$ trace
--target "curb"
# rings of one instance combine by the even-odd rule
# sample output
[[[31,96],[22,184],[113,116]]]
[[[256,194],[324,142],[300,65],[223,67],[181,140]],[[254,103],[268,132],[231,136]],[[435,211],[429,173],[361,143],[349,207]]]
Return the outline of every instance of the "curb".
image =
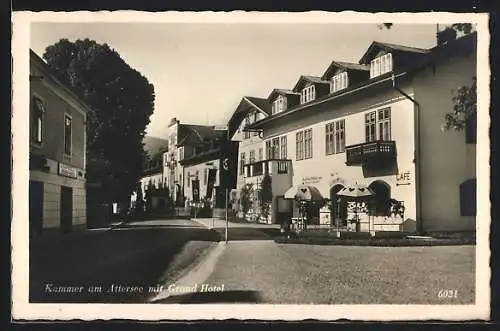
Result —
[[[227,246],[225,242],[220,242],[212,248],[208,254],[185,274],[178,279],[173,281],[170,285],[174,284],[176,286],[180,288],[196,287],[201,284],[212,274],[219,259],[226,247]],[[147,300],[148,303],[156,303],[159,301],[181,296],[181,298],[187,294],[192,294],[197,292],[187,292],[183,291],[170,293],[167,288],[155,296]]]

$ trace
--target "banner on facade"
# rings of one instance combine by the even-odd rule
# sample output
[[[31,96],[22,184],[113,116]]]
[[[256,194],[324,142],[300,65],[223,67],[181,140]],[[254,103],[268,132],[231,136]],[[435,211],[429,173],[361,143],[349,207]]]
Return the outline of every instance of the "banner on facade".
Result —
[[[207,184],[206,197],[210,199],[212,197],[214,185],[215,183],[217,171],[217,169],[209,169],[208,176]]]
[[[199,202],[200,198],[199,185],[199,181],[197,178],[196,180],[192,180],[192,193],[193,201],[195,202]]]

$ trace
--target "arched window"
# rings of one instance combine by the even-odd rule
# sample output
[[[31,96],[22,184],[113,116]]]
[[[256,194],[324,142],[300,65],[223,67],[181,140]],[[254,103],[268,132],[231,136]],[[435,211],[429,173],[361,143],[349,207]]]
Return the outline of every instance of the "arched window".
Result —
[[[370,212],[373,216],[390,216],[390,208],[391,190],[390,185],[383,181],[378,180],[371,183],[369,187],[376,195],[371,199],[372,201]]]
[[[464,181],[462,184],[461,182],[459,189],[460,191],[460,210],[461,216],[476,216],[476,179],[475,178]]]

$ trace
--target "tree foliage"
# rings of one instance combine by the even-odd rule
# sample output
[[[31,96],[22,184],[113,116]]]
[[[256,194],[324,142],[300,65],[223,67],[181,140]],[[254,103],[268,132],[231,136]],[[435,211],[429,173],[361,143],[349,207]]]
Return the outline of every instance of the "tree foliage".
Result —
[[[471,85],[462,86],[453,91],[453,95],[452,99],[453,103],[453,112],[450,112],[445,115],[445,122],[442,126],[442,130],[445,131],[452,129],[456,131],[460,131],[464,130],[467,124],[467,119],[477,111],[477,96],[476,77],[473,77]]]
[[[240,202],[242,209],[243,213],[247,213],[250,207],[254,190],[253,185],[254,184],[248,183],[242,187],[240,194]]]
[[[142,172],[145,155],[142,141],[154,107],[154,88],[144,76],[125,62],[116,51],[112,49],[106,44],[101,44],[88,39],[72,42],[67,39],[62,39],[47,48],[43,56],[49,66],[60,75],[67,80],[74,90],[79,91],[93,110],[87,117],[87,168],[88,180],[98,180],[103,182],[107,190],[107,199],[114,201],[126,201],[136,186]]]

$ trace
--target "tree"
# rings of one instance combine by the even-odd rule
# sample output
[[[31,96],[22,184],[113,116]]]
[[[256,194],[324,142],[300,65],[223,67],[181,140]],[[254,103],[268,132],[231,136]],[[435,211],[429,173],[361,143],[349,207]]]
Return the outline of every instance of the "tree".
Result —
[[[240,195],[240,202],[242,209],[242,210],[245,215],[248,211],[250,207],[251,202],[253,193],[253,184],[249,183],[247,183],[242,187]]]
[[[461,131],[466,128],[469,118],[477,112],[477,94],[476,77],[473,77],[471,85],[462,86],[453,91],[453,95],[452,99],[453,103],[453,112],[450,112],[445,115],[445,123],[441,127],[444,132],[452,129],[456,131]]]
[[[124,62],[118,53],[106,44],[100,44],[90,39],[72,41],[62,39],[53,45],[47,47],[43,56],[50,68],[69,83],[93,109],[87,116],[87,180],[105,182],[110,178],[114,185],[102,185],[107,188],[106,200],[124,202],[128,201],[142,173],[145,154],[142,141],[154,107],[154,88],[144,76]],[[100,166],[93,167],[93,163]]]
[[[272,180],[269,174],[265,174],[261,183],[261,190],[260,194],[261,204],[261,213],[263,217],[267,220],[269,216],[272,202],[273,198],[272,187]]]

